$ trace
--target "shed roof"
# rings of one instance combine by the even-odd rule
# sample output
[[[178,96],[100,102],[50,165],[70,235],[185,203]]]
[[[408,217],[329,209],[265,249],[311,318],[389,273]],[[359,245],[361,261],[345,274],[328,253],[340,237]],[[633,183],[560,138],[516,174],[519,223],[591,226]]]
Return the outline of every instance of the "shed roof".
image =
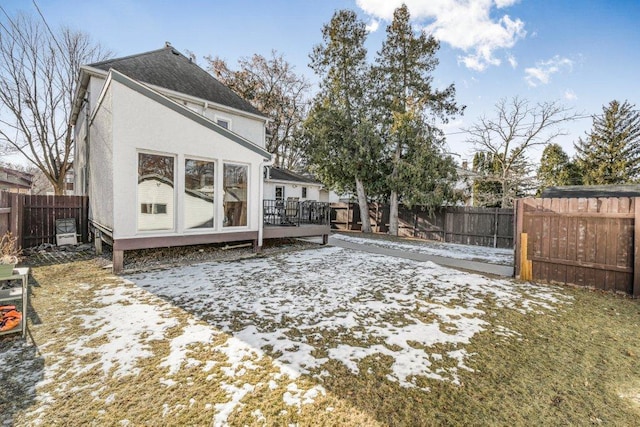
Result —
[[[29,173],[8,168],[0,166],[0,184],[6,186],[13,188],[20,188],[27,189],[31,188],[34,176]]]
[[[640,197],[640,185],[636,184],[631,184],[627,185],[603,185],[581,186],[558,186],[545,188],[542,193],[542,198],[587,198],[610,197]]]
[[[271,167],[270,169],[269,178],[272,180],[287,181],[301,183],[307,183],[311,184],[322,185],[319,181],[296,173],[289,170],[276,167]]]
[[[261,112],[188,58],[171,46],[167,46],[161,49],[119,58],[111,59],[88,65],[108,72],[112,68],[133,79],[219,104],[256,115],[264,116]]]

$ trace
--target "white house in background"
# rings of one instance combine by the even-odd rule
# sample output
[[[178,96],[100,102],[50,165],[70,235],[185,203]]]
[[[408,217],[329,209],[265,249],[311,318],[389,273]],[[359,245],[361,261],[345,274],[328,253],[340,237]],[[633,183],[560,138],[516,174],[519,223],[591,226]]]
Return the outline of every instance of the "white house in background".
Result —
[[[297,200],[302,202],[306,201],[329,202],[329,192],[324,188],[323,184],[313,179],[282,168],[274,167],[267,167],[264,182],[264,200]]]
[[[479,178],[479,174],[469,169],[468,164],[465,160],[461,167],[456,165],[456,171],[458,178],[454,187],[454,191],[460,195],[462,199],[459,203],[464,206],[474,206],[474,196],[473,185],[476,179]]]
[[[89,195],[90,223],[100,238],[113,246],[114,272],[122,270],[124,250],[232,241],[253,241],[257,251],[262,245],[263,168],[272,158],[265,148],[266,118],[252,106],[168,44],[163,49],[82,66],[71,121],[75,134],[75,193]]]

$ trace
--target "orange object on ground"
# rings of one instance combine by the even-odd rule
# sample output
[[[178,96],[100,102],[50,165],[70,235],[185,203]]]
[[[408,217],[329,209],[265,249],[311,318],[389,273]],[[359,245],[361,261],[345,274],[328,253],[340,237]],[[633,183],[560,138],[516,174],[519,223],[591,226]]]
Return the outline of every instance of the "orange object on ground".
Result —
[[[22,319],[22,314],[14,309],[4,313],[0,322],[0,332],[8,331],[14,328],[19,325]]]

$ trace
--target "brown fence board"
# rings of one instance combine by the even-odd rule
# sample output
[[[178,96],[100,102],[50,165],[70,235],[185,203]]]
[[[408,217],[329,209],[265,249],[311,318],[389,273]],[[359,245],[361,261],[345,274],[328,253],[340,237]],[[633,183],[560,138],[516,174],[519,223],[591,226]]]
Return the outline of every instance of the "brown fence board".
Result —
[[[635,223],[640,214],[638,199],[626,197],[622,198],[523,199],[518,202],[516,237],[525,232],[528,237],[527,260],[532,262],[533,280],[574,284],[612,291],[640,294],[640,272],[636,254],[640,247],[639,236],[635,232]],[[516,249],[516,266],[521,264],[520,255],[522,251]]]
[[[504,248],[513,248],[514,242],[514,209],[459,207],[446,207],[430,212],[420,207],[407,208],[400,205],[399,212],[399,235],[456,243]],[[361,230],[360,211],[358,203],[333,203],[332,208],[332,228],[340,230]],[[370,222],[374,231],[387,232],[389,221],[389,205],[384,204],[370,203]],[[347,220],[345,212],[349,212],[353,215]]]
[[[88,242],[88,198],[83,196],[53,196],[20,194],[0,192],[0,209],[5,209],[0,212],[0,234],[9,229],[18,238],[22,248],[34,247],[44,243],[50,243],[55,244],[55,221],[59,219],[76,218],[76,226],[79,241]],[[8,213],[4,212],[8,208]]]

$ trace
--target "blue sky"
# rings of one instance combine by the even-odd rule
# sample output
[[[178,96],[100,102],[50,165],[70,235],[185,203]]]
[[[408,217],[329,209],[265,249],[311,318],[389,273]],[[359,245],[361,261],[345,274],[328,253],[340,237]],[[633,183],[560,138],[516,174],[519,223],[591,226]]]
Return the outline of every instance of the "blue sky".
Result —
[[[470,159],[474,152],[459,129],[471,125],[481,115],[491,116],[495,104],[500,98],[523,97],[533,102],[556,101],[587,115],[600,113],[603,105],[614,99],[627,100],[640,108],[640,86],[638,82],[640,63],[640,0],[567,0],[563,1],[517,0],[406,0],[417,27],[426,29],[441,40],[440,64],[434,75],[437,87],[456,84],[458,102],[468,106],[464,116],[450,123],[445,129],[450,149]],[[219,1],[102,0],[98,1],[36,0],[51,26],[67,25],[84,31],[120,56],[158,49],[167,41],[182,52],[193,51],[201,64],[205,55],[221,56],[234,66],[237,59],[257,53],[268,56],[274,48],[312,81],[317,79],[308,67],[308,56],[314,44],[321,42],[321,26],[328,22],[336,9],[355,9],[372,30],[367,47],[372,58],[380,47],[393,9],[403,2],[399,0],[249,0]],[[557,140],[571,155],[573,142],[591,128],[591,118],[585,118],[567,126],[568,135]],[[20,10],[36,13],[32,2],[27,0],[2,0],[2,6],[10,15]]]

